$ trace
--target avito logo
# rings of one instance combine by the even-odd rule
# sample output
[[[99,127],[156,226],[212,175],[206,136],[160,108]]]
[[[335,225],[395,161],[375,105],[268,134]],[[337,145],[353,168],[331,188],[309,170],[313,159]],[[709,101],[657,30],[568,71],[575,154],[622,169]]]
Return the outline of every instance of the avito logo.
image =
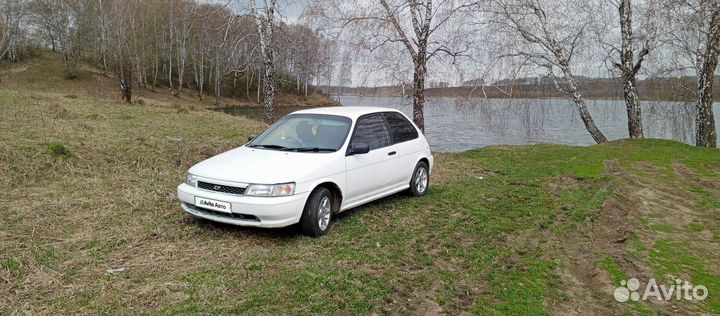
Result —
[[[679,279],[675,279],[673,284],[667,285],[659,285],[654,278],[649,279],[642,296],[639,291],[641,284],[637,278],[630,278],[632,279],[620,281],[620,287],[616,288],[613,294],[616,301],[621,302],[644,300],[653,298],[657,300],[696,300],[701,301],[707,298],[709,293],[707,287],[700,285],[692,285],[690,282]]]

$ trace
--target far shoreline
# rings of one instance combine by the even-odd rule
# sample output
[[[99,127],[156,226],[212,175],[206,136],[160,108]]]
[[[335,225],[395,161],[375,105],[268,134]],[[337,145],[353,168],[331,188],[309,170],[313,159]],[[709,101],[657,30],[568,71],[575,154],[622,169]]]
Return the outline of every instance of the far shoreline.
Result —
[[[498,97],[488,97],[486,98],[473,96],[468,98],[463,96],[427,96],[426,94],[425,101],[442,100],[561,100],[572,101],[572,98],[560,97],[508,97],[504,98]],[[403,98],[399,96],[379,95],[368,95],[346,94],[339,97],[349,97],[366,98],[370,99],[375,98],[400,99],[406,99],[411,102],[413,98]],[[696,100],[673,100],[663,99],[641,98],[640,102],[663,102],[686,103],[692,103]],[[619,101],[624,102],[624,98],[585,98],[586,101]],[[330,95],[329,98],[334,100],[339,96],[335,95]],[[720,101],[715,101],[715,106],[719,105]]]

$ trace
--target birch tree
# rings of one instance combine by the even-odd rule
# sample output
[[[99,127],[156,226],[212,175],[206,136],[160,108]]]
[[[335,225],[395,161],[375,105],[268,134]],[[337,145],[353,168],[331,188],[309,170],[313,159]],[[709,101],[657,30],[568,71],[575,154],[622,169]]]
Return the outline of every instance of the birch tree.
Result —
[[[12,61],[18,61],[18,53],[20,43],[20,39],[22,35],[22,22],[28,13],[29,5],[28,1],[6,0],[0,0],[0,62],[2,62],[6,57]]]
[[[713,90],[716,70],[718,63],[718,56],[720,53],[720,2],[714,1],[700,1],[700,10],[697,11],[701,14],[699,22],[701,32],[696,61],[697,72],[697,98],[696,105],[697,109],[696,126],[696,146],[717,148],[717,135],[713,110]]]
[[[474,18],[477,11],[473,10],[481,1],[385,0],[359,1],[351,2],[336,0],[316,0],[309,6],[309,11],[336,24],[341,31],[348,31],[348,42],[371,53],[377,50],[394,49],[399,47],[405,51],[405,55],[414,65],[413,82],[413,121],[424,132],[425,83],[428,71],[428,62],[435,58],[446,58],[453,62],[455,58],[467,53],[472,45],[467,40],[472,38],[467,30],[472,24],[466,23]]]
[[[177,90],[179,94],[183,89],[185,73],[186,63],[188,56],[188,42],[193,26],[193,14],[194,4],[190,3],[180,3],[179,19],[175,25],[175,31],[176,33],[174,37],[176,41],[175,46],[176,46],[178,82]]]
[[[639,40],[633,36],[633,6],[631,0],[620,0],[618,6],[621,35],[621,47],[619,51],[619,61],[614,64],[622,74],[623,91],[627,110],[628,122],[628,130],[630,138],[644,138],[644,134],[643,127],[640,102],[637,90],[637,82],[636,77],[642,66],[645,58],[653,47],[654,43],[654,38],[645,38],[639,52],[635,51],[636,42]]]
[[[628,133],[630,138],[644,138],[644,131],[641,112],[641,103],[638,92],[637,81],[638,76],[648,62],[648,58],[652,52],[658,49],[662,30],[665,25],[661,17],[667,6],[667,0],[650,1],[616,0],[596,0],[587,4],[586,9],[595,22],[593,28],[599,45],[598,49],[605,53],[606,63],[614,75],[618,72],[622,84],[628,119]]]
[[[107,72],[108,68],[108,58],[109,36],[110,32],[109,27],[109,18],[107,14],[107,7],[106,0],[95,0],[95,4],[96,14],[98,18],[99,30],[99,42],[98,53],[100,62],[104,71]]]
[[[507,53],[506,58],[519,57],[544,70],[553,81],[557,89],[571,98],[577,109],[586,129],[597,143],[604,143],[608,140],[595,123],[586,105],[586,100],[581,91],[573,69],[573,62],[583,45],[591,20],[589,16],[579,14],[584,11],[576,7],[583,5],[572,0],[560,0],[553,3],[553,10],[546,11],[545,6],[549,3],[544,3],[539,0],[494,0],[490,10],[497,14],[496,25],[500,36],[509,36],[518,38],[520,42],[515,46],[514,51]],[[555,14],[549,15],[548,12]]]
[[[256,0],[251,0],[251,12],[256,24],[260,45],[260,50],[262,57],[264,70],[263,83],[264,122],[268,124],[272,123],[274,118],[274,100],[276,84],[275,71],[275,48],[273,34],[275,19],[275,11],[277,7],[277,0],[270,0],[270,3],[265,1],[264,13],[257,9]]]
[[[686,61],[678,66],[683,74],[687,68],[695,72],[696,83],[694,90],[696,115],[695,120],[696,146],[717,148],[717,135],[713,107],[713,96],[714,82],[720,51],[720,2],[716,1],[694,0],[673,0],[671,12],[667,15],[673,25],[673,31],[666,34],[669,38],[667,42],[671,45],[675,52],[674,57]]]

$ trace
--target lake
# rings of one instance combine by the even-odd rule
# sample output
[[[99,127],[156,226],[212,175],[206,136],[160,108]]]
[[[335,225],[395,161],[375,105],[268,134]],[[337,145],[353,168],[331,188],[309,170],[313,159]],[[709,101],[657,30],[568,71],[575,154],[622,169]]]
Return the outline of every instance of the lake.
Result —
[[[522,145],[542,143],[553,143],[584,146],[594,144],[593,140],[586,130],[577,113],[577,109],[570,100],[560,99],[498,99],[470,100],[446,99],[428,99],[425,106],[425,118],[426,136],[433,150],[454,152],[494,145]],[[653,102],[642,102],[645,137],[677,140],[690,144],[694,143],[694,120],[695,112],[693,106],[675,102]],[[588,100],[588,107],[597,125],[609,140],[627,138],[627,116],[624,100]],[[343,96],[338,99],[345,106],[377,106],[397,108],[412,118],[412,107],[411,100],[398,98]],[[256,119],[262,119],[262,107],[229,107],[218,110],[235,115],[241,115]],[[279,108],[276,116],[280,117],[300,108]],[[716,120],[720,119],[720,107],[716,104],[714,108]]]

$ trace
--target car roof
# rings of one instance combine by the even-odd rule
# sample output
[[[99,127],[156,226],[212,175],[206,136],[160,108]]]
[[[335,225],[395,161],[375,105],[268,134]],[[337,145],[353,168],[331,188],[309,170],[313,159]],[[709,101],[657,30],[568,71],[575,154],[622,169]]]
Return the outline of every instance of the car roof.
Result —
[[[366,114],[381,112],[396,112],[401,113],[399,110],[391,108],[379,107],[357,106],[334,106],[330,107],[321,107],[301,110],[290,113],[291,114],[320,114],[333,115],[344,116],[349,118],[354,119]]]

